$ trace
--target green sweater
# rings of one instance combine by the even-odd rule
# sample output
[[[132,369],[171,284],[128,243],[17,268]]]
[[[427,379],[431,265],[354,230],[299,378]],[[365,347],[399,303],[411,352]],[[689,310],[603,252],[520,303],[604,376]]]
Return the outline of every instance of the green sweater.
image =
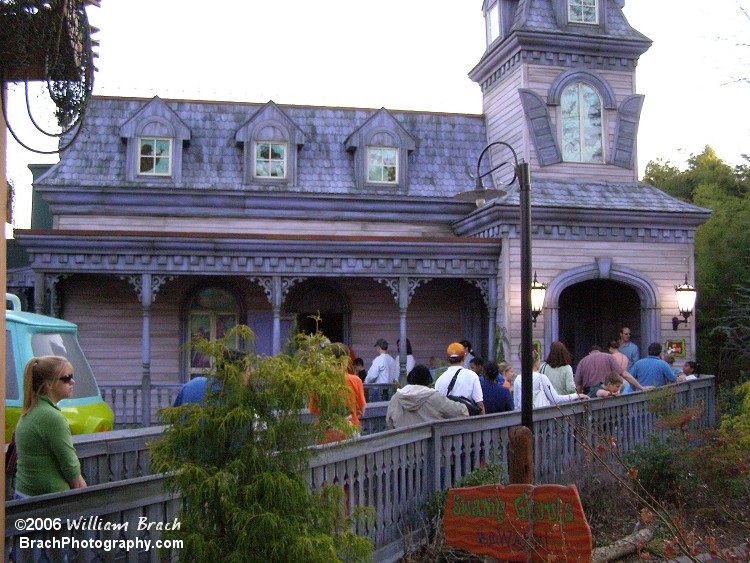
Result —
[[[16,491],[31,496],[70,490],[70,485],[81,473],[80,464],[72,440],[69,424],[60,410],[48,397],[42,396],[38,404],[19,420],[15,433],[18,456],[16,482]]]

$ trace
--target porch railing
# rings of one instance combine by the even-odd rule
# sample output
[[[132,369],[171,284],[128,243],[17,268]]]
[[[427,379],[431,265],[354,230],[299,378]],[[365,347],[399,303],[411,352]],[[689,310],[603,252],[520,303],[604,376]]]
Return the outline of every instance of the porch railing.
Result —
[[[141,384],[120,385],[106,384],[99,384],[100,391],[103,399],[112,409],[115,417],[115,429],[136,428],[144,426],[143,421],[142,406],[143,393]],[[182,386],[178,384],[152,384],[150,396],[151,416],[148,426],[158,424],[158,413],[159,409],[170,406],[173,402]]]
[[[423,424],[404,429],[376,433],[353,440],[318,447],[305,475],[312,488],[319,488],[325,483],[336,483],[344,487],[349,510],[359,506],[372,507],[375,515],[372,524],[362,524],[356,531],[373,539],[376,550],[374,559],[380,561],[396,560],[403,551],[403,538],[408,534],[418,535],[424,526],[419,515],[420,507],[432,492],[449,488],[483,462],[506,463],[509,430],[520,424],[520,412],[499,414]],[[6,560],[12,548],[25,557],[30,553],[18,551],[20,533],[13,525],[18,518],[55,517],[76,519],[82,516],[96,515],[111,522],[137,521],[139,516],[170,521],[179,501],[164,492],[162,475],[149,476],[145,443],[159,436],[159,427],[76,438],[76,445],[91,483],[107,477],[114,482],[95,484],[87,489],[7,502],[6,507]],[[585,451],[577,441],[581,434],[600,428],[601,435],[614,438],[625,451],[647,442],[650,435],[663,435],[667,432],[657,424],[657,414],[650,407],[657,393],[638,393],[616,398],[542,409],[534,411],[535,465],[535,482],[555,483],[570,479],[565,472],[582,460]],[[702,403],[705,408],[693,424],[703,427],[715,425],[715,379],[709,376],[670,387],[665,403],[671,409]],[[80,538],[105,538],[105,532],[73,532],[68,534]],[[46,539],[51,536],[46,531],[25,534],[34,539]],[[158,561],[158,553],[143,553],[143,557]],[[138,553],[128,552],[126,561],[137,560]],[[136,452],[128,457],[124,450],[131,449]],[[132,537],[129,532],[120,537]]]
[[[112,409],[115,416],[115,429],[137,428],[142,427],[142,386],[138,384],[121,385],[109,384],[100,384],[99,388],[103,399]],[[151,384],[151,417],[147,426],[158,425],[158,410],[171,405],[182,387],[182,384]],[[396,388],[391,384],[365,385],[365,395],[368,403],[372,403],[389,400]]]

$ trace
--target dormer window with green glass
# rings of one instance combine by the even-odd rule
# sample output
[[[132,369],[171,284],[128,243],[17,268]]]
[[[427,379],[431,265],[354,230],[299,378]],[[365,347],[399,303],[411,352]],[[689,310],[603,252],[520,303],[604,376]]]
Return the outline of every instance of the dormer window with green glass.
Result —
[[[396,183],[398,180],[398,148],[392,147],[367,147],[368,175],[368,182],[373,183]]]
[[[286,158],[286,143],[264,142],[255,142],[255,167],[254,174],[256,178],[277,178],[281,179],[286,178],[287,163]]]
[[[598,24],[598,8],[597,4],[598,0],[568,0],[568,22],[571,23]]]
[[[172,139],[164,138],[140,138],[139,149],[139,164],[138,173],[142,175],[171,176],[171,170]]]

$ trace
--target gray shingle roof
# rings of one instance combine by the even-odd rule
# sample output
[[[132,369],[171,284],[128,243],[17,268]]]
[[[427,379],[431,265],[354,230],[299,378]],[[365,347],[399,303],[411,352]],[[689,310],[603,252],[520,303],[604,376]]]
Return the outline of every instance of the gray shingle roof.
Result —
[[[189,146],[184,148],[180,187],[204,189],[214,188],[267,191],[299,191],[309,193],[351,193],[355,192],[353,156],[345,151],[345,139],[378,110],[329,107],[279,106],[305,134],[307,140],[298,155],[298,187],[294,187],[243,184],[243,149],[235,143],[235,133],[263,104],[163,100],[190,129],[192,137]],[[417,147],[409,156],[408,194],[429,197],[451,196],[472,185],[466,169],[473,166],[486,141],[485,123],[482,115],[445,114],[391,111],[392,116],[417,140]],[[126,181],[126,147],[120,138],[119,127],[150,101],[141,99],[94,97],[90,103],[84,130],[75,144],[62,155],[61,162],[36,183],[43,185],[112,187],[145,185],[143,181],[131,182]],[[377,191],[368,188],[367,194],[377,195]],[[166,185],[157,179],[153,185]]]
[[[382,195],[370,188],[360,193],[355,186],[352,156],[345,149],[345,139],[378,110],[326,107],[281,106],[290,119],[304,132],[306,141],[299,153],[297,187],[243,184],[243,149],[235,143],[235,133],[263,104],[164,100],[191,130],[191,142],[184,150],[181,188],[234,190],[266,192],[270,190],[322,194],[361,194],[369,197]],[[449,198],[474,186],[468,174],[476,165],[476,159],[486,144],[484,116],[391,111],[392,116],[417,140],[417,147],[409,156],[408,196]],[[152,184],[126,181],[126,149],[119,132],[120,126],[143,107],[149,100],[127,98],[93,98],[90,103],[85,129],[75,144],[61,156],[63,160],[36,182],[41,186],[113,188],[144,187],[166,190],[173,184],[158,179]],[[532,205],[551,208],[612,209],[674,213],[692,212],[703,213],[707,210],[673,198],[649,184],[596,181],[564,181],[534,180],[532,171]],[[513,189],[497,202],[504,205],[518,205],[518,192]]]
[[[710,210],[699,207],[673,197],[650,184],[638,182],[626,183],[613,183],[601,181],[564,181],[534,180],[532,175],[531,188],[531,206],[557,208],[619,210],[624,211],[642,212],[647,211],[665,213],[710,213]],[[519,194],[517,189],[512,189],[496,203],[503,205],[519,205]]]
[[[551,0],[520,0],[513,28],[519,30],[553,32],[559,32],[563,31],[556,21]],[[643,40],[648,40],[645,36],[630,26],[614,0],[603,0],[608,2],[607,9],[606,36],[619,38]],[[597,28],[595,34],[601,36],[601,31]]]

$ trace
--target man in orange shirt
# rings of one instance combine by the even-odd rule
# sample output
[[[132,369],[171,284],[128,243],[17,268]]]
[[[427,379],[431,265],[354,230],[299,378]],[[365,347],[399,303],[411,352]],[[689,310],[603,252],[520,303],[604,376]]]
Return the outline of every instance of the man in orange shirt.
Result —
[[[360,433],[360,417],[364,416],[366,402],[362,380],[357,376],[348,372],[352,371],[351,360],[349,360],[342,370],[348,387],[349,387],[346,399],[348,407],[351,409],[351,414],[347,417],[354,428],[355,426],[355,434]],[[331,345],[331,350],[335,358],[340,359],[343,357],[349,358],[349,349],[343,344],[339,343],[335,343]],[[342,433],[334,429],[326,429],[326,443],[341,440],[347,438]],[[312,397],[310,402],[309,409],[311,413],[318,415],[319,411],[315,402],[314,397]]]

